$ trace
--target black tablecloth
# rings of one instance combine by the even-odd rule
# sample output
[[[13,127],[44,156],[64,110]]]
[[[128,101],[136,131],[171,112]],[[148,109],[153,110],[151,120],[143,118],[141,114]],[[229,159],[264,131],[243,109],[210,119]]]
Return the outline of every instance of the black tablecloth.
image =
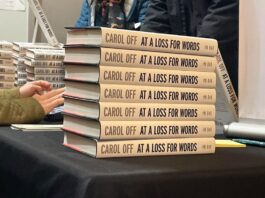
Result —
[[[1,158],[0,167],[0,198],[20,197],[37,198],[61,198],[100,198],[125,197],[150,198],[161,197],[165,198],[170,197],[174,198],[183,197],[264,197],[265,193],[265,148],[256,147],[238,148],[218,148],[215,154],[203,155],[197,155],[154,157],[120,158],[110,159],[95,159],[62,146],[63,138],[63,132],[24,132],[14,131],[6,127],[0,127],[0,154]]]

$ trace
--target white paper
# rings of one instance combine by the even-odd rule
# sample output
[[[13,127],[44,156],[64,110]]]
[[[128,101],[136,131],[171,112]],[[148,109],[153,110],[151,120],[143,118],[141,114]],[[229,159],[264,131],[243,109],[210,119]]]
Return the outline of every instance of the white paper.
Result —
[[[265,7],[265,0],[241,0],[240,5],[239,46],[239,115],[240,119],[244,118],[251,119],[265,120],[265,22],[264,24],[265,13],[264,9]]]
[[[42,131],[40,132],[47,131],[61,131],[61,128],[64,126],[62,125],[46,124],[13,124],[12,123],[11,128],[15,130],[30,131],[36,131],[34,132]]]
[[[25,1],[26,0],[0,0],[0,9],[3,10],[9,10],[20,11],[24,11],[26,10]]]

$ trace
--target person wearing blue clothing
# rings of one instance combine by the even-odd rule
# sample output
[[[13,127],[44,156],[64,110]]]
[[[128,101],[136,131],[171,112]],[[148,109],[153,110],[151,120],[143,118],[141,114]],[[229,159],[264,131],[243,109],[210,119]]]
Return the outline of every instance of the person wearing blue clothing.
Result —
[[[150,0],[83,0],[83,2],[79,18],[76,22],[75,26],[78,27],[99,26],[115,28],[130,29],[139,29],[144,20],[146,10],[148,6]]]

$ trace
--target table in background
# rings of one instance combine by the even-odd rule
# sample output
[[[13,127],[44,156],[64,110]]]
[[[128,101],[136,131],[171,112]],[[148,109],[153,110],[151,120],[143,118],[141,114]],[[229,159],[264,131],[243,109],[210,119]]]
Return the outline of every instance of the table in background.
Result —
[[[0,154],[1,158],[0,167],[0,198],[22,197],[31,198],[61,198],[112,198],[117,197],[124,198],[128,197],[145,198],[152,198],[161,197],[165,198],[190,197],[265,197],[265,148],[256,147],[238,148],[218,148],[215,154],[203,155],[170,156],[158,157],[117,158],[109,159],[95,159],[62,146],[63,138],[63,132],[24,132],[14,131],[7,127],[0,127]]]

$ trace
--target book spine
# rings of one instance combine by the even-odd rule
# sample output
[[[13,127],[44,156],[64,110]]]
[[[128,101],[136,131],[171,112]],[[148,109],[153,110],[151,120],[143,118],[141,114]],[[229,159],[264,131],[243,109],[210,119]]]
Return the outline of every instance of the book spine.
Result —
[[[13,59],[13,61],[14,65],[21,66],[25,66],[24,62],[24,58],[19,57],[17,58],[12,57]]]
[[[11,59],[12,57],[12,52],[10,51],[0,51],[0,58],[3,59]]]
[[[26,79],[27,77],[27,73],[25,72],[17,72],[16,74],[16,78],[22,79]]]
[[[57,75],[49,76],[51,75],[35,75],[29,79],[32,80],[43,80],[51,82],[59,82],[64,80],[64,75],[61,76]]]
[[[27,67],[26,69],[26,65],[18,65],[14,68],[16,68],[16,72],[26,73]]]
[[[10,74],[15,73],[15,67],[5,66],[0,66],[0,73],[9,73]]]
[[[173,53],[192,54],[196,55],[215,56],[217,53],[218,45],[217,41],[213,39],[184,36],[165,34],[150,33],[146,32],[136,31],[120,30],[112,28],[101,28],[101,33],[102,47],[104,47],[130,49],[149,51],[153,51]]]
[[[31,64],[27,64],[27,65],[37,67],[61,67],[59,68],[63,67],[63,62],[61,61],[44,61],[32,60]]]
[[[110,65],[130,67],[134,67],[160,69],[167,69],[188,70],[197,71],[214,72],[217,62],[215,57],[200,56],[179,54],[165,53],[153,52],[130,50],[124,50],[109,48],[101,48],[101,53],[100,64],[106,66]]]
[[[33,67],[33,70],[28,69],[30,70],[28,71],[33,71],[35,75],[36,74],[44,74],[59,75],[64,75],[65,71],[64,69],[58,68],[43,68]]]
[[[94,141],[81,136],[76,135],[71,133],[65,132],[64,139],[64,145],[69,147],[73,149],[93,156],[97,158],[124,157],[147,156],[154,156],[175,155],[198,154],[209,154],[215,152],[215,138],[186,138],[164,139],[156,139],[134,140],[105,141],[92,142],[90,141]],[[94,151],[85,149],[89,147],[79,147],[79,145],[91,145]]]
[[[144,122],[140,121],[118,121],[120,122],[112,121],[103,121],[99,122],[97,121],[93,121],[99,123],[100,127],[100,134],[98,139],[103,140],[108,140],[131,139],[142,139],[177,138],[200,137],[214,137],[215,133],[215,125],[214,121],[152,121],[148,121]],[[68,116],[65,116],[63,126],[64,130],[76,133],[84,136],[93,137],[86,133],[88,128],[82,126],[90,125],[89,124],[86,119],[81,119],[77,117],[72,116],[69,122],[68,120]]]
[[[34,56],[35,59],[38,60],[56,60],[63,61],[64,59],[64,54],[58,54],[60,53],[56,54],[40,53],[35,53]]]
[[[65,87],[65,83],[63,82],[50,82],[52,88],[56,89],[60,88]]]
[[[180,120],[192,121],[192,120],[196,121],[200,120],[204,121],[215,120],[215,105],[203,104],[177,104],[173,103],[169,104],[167,103],[163,104],[159,103],[126,103],[104,102],[94,103],[96,102],[91,102],[80,99],[73,99],[70,97],[65,96],[65,101],[64,112],[67,114],[72,114],[102,121],[120,121],[124,120],[139,121],[143,120],[156,121],[182,121]]]
[[[99,102],[100,106],[99,111],[99,121],[124,120],[159,120],[163,121],[178,120],[215,120],[215,105],[191,104],[168,104],[150,103],[146,104],[132,103],[121,103]]]
[[[0,59],[0,66],[13,66],[13,61],[10,59]]]
[[[0,43],[0,50],[11,51],[12,49],[12,43]]]
[[[100,91],[99,89],[100,94],[99,101],[104,102],[136,102],[147,103],[151,102],[156,103],[187,103],[214,104],[216,100],[216,93],[215,89],[186,88],[166,87],[142,86],[126,85],[104,84],[100,84]],[[70,93],[74,93],[75,89],[75,85]],[[66,89],[66,93],[68,92]]]
[[[100,139],[134,139],[171,138],[204,137],[213,137],[215,133],[215,123],[212,121],[178,121],[180,122],[172,121],[148,121],[143,123],[142,121],[120,121],[119,123],[111,121],[102,121],[100,123],[101,127],[100,131],[101,131]]]
[[[215,152],[215,142],[214,138],[185,138],[181,139],[160,139],[138,140],[117,141],[101,142],[97,142],[97,158],[120,157],[146,156],[152,156],[173,155],[196,154],[207,154]]]
[[[218,63],[216,70],[217,76],[220,81],[221,85],[223,89],[226,101],[232,112],[235,120],[238,120],[239,117],[238,112],[238,99],[234,89],[230,78],[224,62],[220,52],[218,49],[217,59],[217,63]]]
[[[124,83],[129,84],[144,85],[167,86],[191,87],[197,88],[201,87],[202,88],[214,88],[216,85],[216,74],[213,72],[201,72],[187,71],[169,70],[153,69],[129,68],[118,67],[100,66],[100,72],[99,83],[107,83],[120,84]],[[67,70],[67,65],[66,68]]]
[[[15,75],[13,74],[0,74],[0,81],[7,81],[14,82],[15,80]]]
[[[43,33],[44,33],[45,37],[49,43],[50,44],[53,46],[58,46],[59,44],[59,43],[53,31],[45,14],[38,0],[29,0],[29,5],[31,8],[41,28]]]
[[[27,83],[27,80],[25,79],[16,79],[15,84],[15,86],[21,86]]]
[[[14,88],[14,82],[0,81],[0,89],[9,89]]]

